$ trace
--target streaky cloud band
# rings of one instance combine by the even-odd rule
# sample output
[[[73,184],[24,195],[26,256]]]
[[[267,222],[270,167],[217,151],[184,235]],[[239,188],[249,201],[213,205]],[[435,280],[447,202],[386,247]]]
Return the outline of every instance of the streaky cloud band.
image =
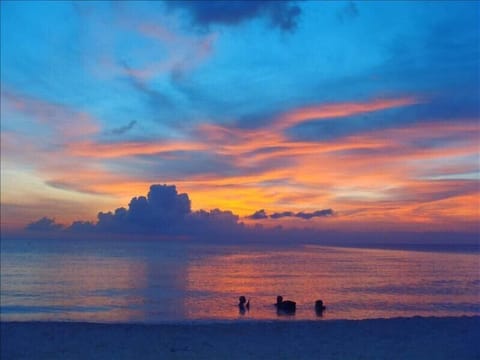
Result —
[[[291,211],[276,212],[270,215],[267,214],[263,209],[255,212],[251,215],[245,218],[252,220],[273,219],[275,220],[287,217],[294,217],[309,220],[316,217],[328,217],[334,215],[334,211],[330,208],[328,209],[319,210],[312,212],[299,212],[295,213]]]

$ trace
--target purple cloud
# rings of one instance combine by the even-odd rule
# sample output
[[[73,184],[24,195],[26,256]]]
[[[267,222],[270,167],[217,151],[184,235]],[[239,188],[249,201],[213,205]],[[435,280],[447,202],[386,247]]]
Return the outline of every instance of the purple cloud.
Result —
[[[207,211],[203,210],[191,211],[191,203],[187,194],[177,192],[175,185],[152,185],[147,196],[141,196],[132,198],[127,208],[121,207],[109,212],[99,212],[96,223],[85,221],[75,221],[65,229],[62,225],[56,224],[54,220],[46,217],[40,219],[27,225],[25,229],[32,231],[55,231],[63,229],[72,233],[112,233],[154,235],[180,235],[199,236],[213,234],[226,234],[230,233],[241,234],[244,228],[243,223],[239,222],[239,217],[230,211],[224,211],[217,209]]]
[[[264,209],[257,211],[251,215],[246,217],[249,219],[256,220],[264,219],[268,218],[268,216],[265,211]]]
[[[276,212],[268,216],[264,209],[257,211],[251,215],[246,217],[247,219],[256,220],[260,220],[269,218],[274,219],[278,219],[286,217],[294,217],[303,219],[307,220],[311,219],[315,217],[326,217],[334,215],[333,209],[327,209],[319,210],[312,212],[301,212],[295,213],[291,211]]]
[[[301,10],[299,6],[295,5],[295,1],[252,0],[248,1],[231,0],[227,1],[212,1],[199,0],[195,1],[166,1],[167,8],[176,9],[181,9],[187,11],[191,17],[192,23],[197,26],[207,28],[211,25],[217,24],[224,25],[235,25],[256,18],[264,18],[268,19],[271,25],[285,31],[293,31],[296,27]]]
[[[63,229],[63,225],[56,223],[54,219],[46,217],[42,217],[42,218],[36,221],[30,223],[26,226],[26,230],[33,231],[57,231]]]

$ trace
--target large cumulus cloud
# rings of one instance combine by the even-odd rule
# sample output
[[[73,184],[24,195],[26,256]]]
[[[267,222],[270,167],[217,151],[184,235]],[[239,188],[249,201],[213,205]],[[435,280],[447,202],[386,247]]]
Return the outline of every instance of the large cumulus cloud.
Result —
[[[132,198],[127,208],[122,207],[110,212],[99,212],[96,223],[85,221],[75,221],[65,230],[76,233],[99,232],[130,234],[165,235],[205,235],[215,233],[241,233],[244,227],[238,216],[229,211],[224,211],[217,209],[209,211],[202,210],[196,211],[191,211],[191,203],[187,194],[177,192],[175,185],[152,185],[146,197],[142,196]],[[54,219],[43,218],[27,225],[26,229],[35,231],[42,230],[60,230],[64,228],[60,225],[55,223]]]
[[[298,17],[301,12],[300,7],[295,4],[296,1],[251,0],[247,1],[233,0],[216,1],[196,0],[198,1],[167,1],[166,4],[170,9],[181,9],[189,13],[192,23],[197,26],[207,28],[211,25],[235,25],[254,18],[266,18],[274,28],[276,27],[284,31],[291,31],[295,29],[297,25]]]

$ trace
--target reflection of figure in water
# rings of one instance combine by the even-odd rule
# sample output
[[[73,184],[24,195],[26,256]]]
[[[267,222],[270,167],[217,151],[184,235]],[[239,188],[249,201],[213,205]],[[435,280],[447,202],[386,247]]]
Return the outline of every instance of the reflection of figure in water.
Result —
[[[282,296],[277,296],[277,302],[275,305],[277,308],[277,313],[278,315],[289,314],[294,314],[296,310],[296,303],[293,301],[288,300],[284,301]]]
[[[323,311],[327,308],[324,305],[322,300],[317,300],[315,303],[315,309],[317,316],[323,316]]]
[[[240,296],[239,299],[239,303],[238,305],[240,314],[243,315],[244,315],[246,311],[249,311],[250,305],[250,298],[247,303],[245,296]]]

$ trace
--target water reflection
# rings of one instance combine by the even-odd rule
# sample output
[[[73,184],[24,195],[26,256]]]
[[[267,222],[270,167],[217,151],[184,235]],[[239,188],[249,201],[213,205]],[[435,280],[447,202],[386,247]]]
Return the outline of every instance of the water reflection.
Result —
[[[241,293],[252,297],[252,306],[248,317],[256,319],[275,319],[278,315],[274,305],[276,295],[281,294],[297,302],[296,319],[335,318],[347,318],[354,319],[365,318],[424,315],[447,316],[479,313],[479,297],[478,274],[471,271],[478,266],[478,255],[362,249],[351,249],[310,246],[305,248],[263,251],[247,251],[243,249],[197,259],[189,263],[186,275],[185,317],[191,319],[236,319],[238,315],[232,303]],[[317,299],[325,299],[329,311],[317,311],[314,304]]]
[[[9,311],[23,313],[16,316],[18,320],[33,315],[38,319],[48,319],[57,313],[58,319],[69,320],[81,320],[128,321],[141,317],[141,312],[137,309],[138,305],[144,302],[141,292],[131,292],[132,288],[146,288],[146,264],[136,261],[91,255],[87,256],[78,256],[72,255],[66,256],[48,255],[40,259],[30,260],[28,266],[24,266],[20,263],[15,265],[12,270],[2,277],[2,309],[7,311],[3,316],[8,315]],[[7,262],[6,268],[11,268]]]
[[[54,242],[30,244],[18,243],[7,245],[2,240],[1,263],[1,320],[69,320],[111,322],[154,322],[191,319],[283,319],[287,320],[347,318],[351,319],[423,315],[450,316],[480,314],[480,278],[478,272],[479,254],[437,253],[391,250],[355,249],[311,246],[283,249],[253,249],[154,242],[82,242],[76,243]],[[295,315],[277,314],[276,299],[278,295],[296,302]],[[328,309],[320,312],[315,303],[321,298]],[[245,296],[249,305],[238,306],[240,296]]]
[[[110,242],[88,242],[64,245],[61,241],[47,243],[33,243],[27,247],[23,244],[10,248],[2,245],[1,300],[1,314],[3,320],[50,320],[120,322],[142,322],[181,318],[183,313],[182,302],[177,300],[183,296],[183,271],[179,270],[185,267],[181,256],[175,256],[179,250],[175,247],[149,242],[145,243],[125,242],[118,244]]]

